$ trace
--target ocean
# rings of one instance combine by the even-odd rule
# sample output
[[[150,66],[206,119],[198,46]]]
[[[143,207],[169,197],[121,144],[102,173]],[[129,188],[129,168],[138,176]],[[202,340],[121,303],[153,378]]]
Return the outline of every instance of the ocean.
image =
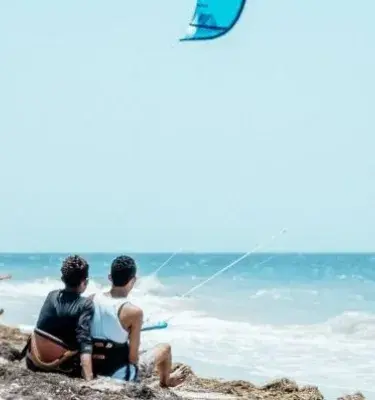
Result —
[[[250,380],[258,385],[282,377],[289,377],[301,384],[317,384],[327,399],[334,399],[343,394],[359,390],[370,399],[375,399],[375,254],[273,254],[257,253],[250,256],[201,287],[185,298],[178,297],[242,255],[240,254],[177,254],[156,276],[152,274],[171,254],[129,254],[136,259],[139,269],[139,280],[129,299],[144,308],[145,315],[155,321],[172,317],[168,329],[143,333],[142,342],[145,347],[161,342],[171,342],[174,360],[191,365],[200,376]],[[13,280],[0,282],[0,307],[6,310],[0,322],[29,328],[35,323],[44,298],[49,291],[61,287],[59,270],[65,254],[0,254],[0,274],[12,273]],[[86,295],[108,287],[107,277],[111,260],[118,254],[82,254],[90,264],[90,282]]]

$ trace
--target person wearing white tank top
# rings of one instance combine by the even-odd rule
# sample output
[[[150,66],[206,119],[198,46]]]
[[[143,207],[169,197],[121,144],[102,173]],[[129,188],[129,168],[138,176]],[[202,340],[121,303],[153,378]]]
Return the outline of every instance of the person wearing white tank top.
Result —
[[[109,277],[112,284],[111,290],[107,293],[100,293],[92,296],[95,310],[91,326],[91,335],[94,342],[112,350],[98,350],[99,354],[93,354],[94,363],[94,374],[97,365],[98,374],[128,381],[138,381],[151,377],[155,368],[159,371],[160,385],[164,387],[174,387],[182,383],[186,378],[188,371],[186,367],[182,367],[171,373],[172,363],[171,346],[167,344],[160,344],[148,351],[140,351],[140,338],[143,319],[143,311],[138,307],[130,303],[126,298],[134,286],[136,279],[136,272],[137,268],[133,258],[123,255],[113,260]]]

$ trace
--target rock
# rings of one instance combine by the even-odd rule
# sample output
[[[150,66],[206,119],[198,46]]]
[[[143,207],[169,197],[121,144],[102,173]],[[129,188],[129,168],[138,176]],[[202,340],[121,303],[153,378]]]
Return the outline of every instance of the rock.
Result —
[[[275,391],[282,391],[286,393],[298,392],[300,390],[295,382],[288,379],[281,379],[269,383],[261,387],[262,390]]]
[[[14,361],[19,359],[20,355],[20,351],[8,343],[7,342],[3,342],[1,343],[0,352],[0,357],[8,361]]]
[[[362,393],[356,393],[352,395],[343,396],[345,397],[341,397],[337,400],[365,400],[365,398]]]

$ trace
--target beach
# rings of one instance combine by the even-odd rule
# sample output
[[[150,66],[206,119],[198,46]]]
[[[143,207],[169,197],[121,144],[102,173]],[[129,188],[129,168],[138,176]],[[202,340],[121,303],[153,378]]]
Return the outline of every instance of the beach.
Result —
[[[179,296],[227,265],[241,254],[179,254],[155,276],[153,273],[171,254],[133,254],[139,266],[139,279],[130,300],[144,308],[146,318],[153,320],[170,319],[168,329],[142,333],[142,346],[149,347],[161,342],[171,343],[174,362],[189,365],[197,376],[207,379],[221,378],[230,381],[252,382],[256,387],[262,387],[268,382],[290,379],[300,387],[316,385],[327,400],[334,400],[347,394],[361,391],[369,400],[374,399],[373,372],[375,301],[374,257],[370,254],[254,254],[184,299]],[[27,331],[35,324],[42,302],[49,291],[61,287],[60,266],[65,254],[0,254],[0,274],[13,273],[12,280],[0,282],[0,306],[6,310],[0,322]],[[92,254],[84,254],[90,264],[90,282],[86,295],[108,287],[107,276],[109,265],[115,254]],[[259,265],[269,257],[274,257],[265,263]]]
[[[23,362],[16,360],[28,336],[13,328],[0,326],[0,399],[7,400],[15,399],[24,400],[48,400],[52,398],[56,400],[81,400],[85,399],[90,400],[101,399],[112,400],[149,399],[184,400],[195,399],[232,400],[236,399],[269,400],[273,399],[288,400],[323,400],[324,398],[317,387],[310,386],[306,387],[298,387],[295,382],[288,379],[275,381],[260,387],[244,381],[225,381],[213,379],[202,379],[198,377],[190,370],[184,384],[174,389],[164,389],[158,388],[156,376],[140,384],[125,384],[103,378],[89,382],[69,378],[62,375],[54,374],[34,373],[27,370]],[[345,397],[345,399],[360,400],[365,399],[360,393]],[[178,363],[174,368],[179,367]]]

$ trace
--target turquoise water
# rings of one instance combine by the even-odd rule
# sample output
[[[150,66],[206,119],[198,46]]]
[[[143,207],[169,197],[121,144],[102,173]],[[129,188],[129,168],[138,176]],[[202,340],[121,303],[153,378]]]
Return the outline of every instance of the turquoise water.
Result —
[[[189,363],[200,375],[251,380],[257,384],[279,377],[289,376],[301,383],[318,384],[328,399],[335,398],[349,391],[360,389],[371,399],[375,399],[374,377],[375,359],[375,254],[254,254],[199,289],[184,300],[178,297],[236,259],[241,254],[179,254],[154,277],[153,273],[171,254],[132,254],[139,265],[139,279],[131,300],[143,307],[146,315],[154,319],[172,318],[169,329],[144,333],[143,342],[147,347],[161,341],[172,343],[175,360]],[[6,323],[30,326],[34,324],[44,297],[50,290],[60,287],[59,270],[64,254],[0,254],[0,273],[12,273],[14,279],[0,283],[0,305],[7,310],[1,320]],[[107,276],[110,262],[117,254],[84,254],[90,265],[90,282],[87,294],[108,286]]]

